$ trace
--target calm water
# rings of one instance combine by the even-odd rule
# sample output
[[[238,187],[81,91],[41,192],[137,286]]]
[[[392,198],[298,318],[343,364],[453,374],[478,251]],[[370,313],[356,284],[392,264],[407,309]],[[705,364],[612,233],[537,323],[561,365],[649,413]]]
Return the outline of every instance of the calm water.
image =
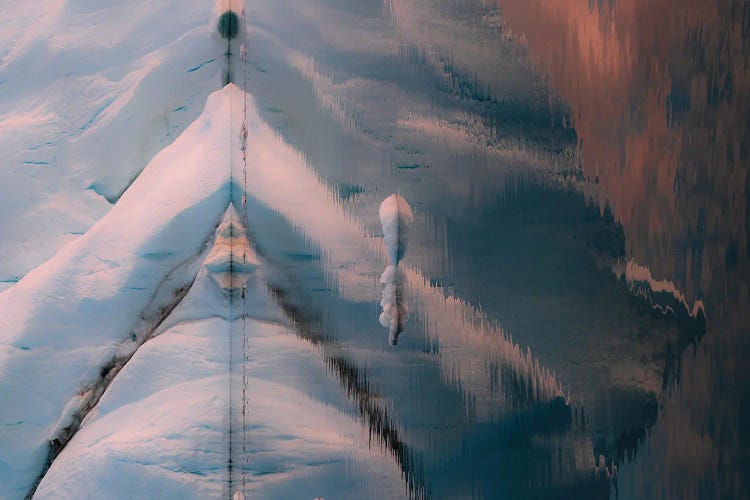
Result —
[[[305,157],[341,208],[361,227],[360,240],[344,232],[318,246],[279,215],[269,212],[247,223],[260,252],[272,263],[271,290],[296,324],[299,337],[314,344],[355,414],[371,432],[371,446],[386,448],[402,470],[403,492],[419,498],[746,498],[750,493],[750,375],[744,364],[750,352],[748,279],[750,275],[750,132],[750,3],[737,0],[556,0],[359,0],[300,0],[282,3],[260,0],[249,5],[250,68],[247,86],[266,120]],[[395,347],[378,320],[382,287],[377,281],[387,264],[377,207],[395,191],[408,201],[414,215],[397,292],[410,311]]]

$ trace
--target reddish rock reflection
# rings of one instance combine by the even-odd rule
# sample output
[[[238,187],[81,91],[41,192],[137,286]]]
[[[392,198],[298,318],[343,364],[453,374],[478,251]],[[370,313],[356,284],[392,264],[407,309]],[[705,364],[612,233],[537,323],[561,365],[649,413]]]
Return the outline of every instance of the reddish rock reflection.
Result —
[[[634,459],[622,465],[618,480],[619,493],[625,496],[683,498],[708,497],[739,498],[749,491],[743,472],[748,463],[748,417],[750,380],[741,365],[750,350],[747,309],[749,280],[748,227],[750,220],[748,167],[750,108],[750,4],[742,1],[671,0],[499,0],[504,24],[526,43],[530,58],[570,109],[571,120],[579,138],[583,172],[593,186],[587,186],[602,205],[609,204],[625,231],[628,257],[649,268],[654,278],[670,280],[684,293],[689,303],[702,298],[706,308],[708,334],[682,353],[681,368],[674,394],[663,394],[659,419]]]
[[[629,0],[597,2],[593,7],[585,0],[547,2],[542,0],[500,1],[505,23],[528,45],[530,57],[571,109],[572,120],[582,148],[584,173],[592,180],[598,179],[601,203],[609,203],[625,229],[630,257],[648,264],[655,276],[671,278],[692,298],[716,295],[717,301],[740,292],[733,276],[747,274],[748,258],[747,219],[748,100],[750,95],[749,53],[746,49],[750,9],[745,1],[717,2],[690,0],[685,2]]]

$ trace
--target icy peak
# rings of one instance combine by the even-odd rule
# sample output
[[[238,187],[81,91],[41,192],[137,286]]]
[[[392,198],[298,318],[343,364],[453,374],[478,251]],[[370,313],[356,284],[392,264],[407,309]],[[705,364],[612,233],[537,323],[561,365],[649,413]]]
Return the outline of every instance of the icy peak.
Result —
[[[231,11],[237,14],[241,14],[244,7],[244,2],[241,0],[215,0],[213,8],[213,16],[219,16],[227,11]]]
[[[215,242],[204,263],[204,267],[219,287],[226,293],[233,295],[240,293],[244,290],[247,281],[254,272],[259,263],[257,256],[250,246],[246,235],[246,231],[233,204],[230,203],[217,230]]]
[[[243,91],[235,83],[229,82],[222,88],[221,92],[230,96],[231,97],[238,97],[242,96]]]

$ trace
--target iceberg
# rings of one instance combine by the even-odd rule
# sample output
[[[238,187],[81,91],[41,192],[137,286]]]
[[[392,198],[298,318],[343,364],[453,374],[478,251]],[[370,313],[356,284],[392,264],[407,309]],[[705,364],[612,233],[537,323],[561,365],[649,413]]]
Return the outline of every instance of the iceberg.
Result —
[[[384,452],[367,447],[368,435],[350,415],[351,405],[336,406],[326,395],[331,381],[325,374],[326,369],[314,347],[298,339],[267,290],[263,267],[240,224],[233,204],[226,211],[189,293],[119,373],[96,406],[89,412],[79,430],[53,463],[35,493],[34,498],[86,497],[107,498],[154,498],[286,497],[302,490],[333,497],[359,495],[364,499],[388,490],[391,498],[401,497],[400,489],[387,486],[399,484],[399,469]],[[227,237],[238,247],[253,253],[252,273],[241,273],[241,288],[247,292],[241,297],[238,285],[216,287],[216,255],[223,255]],[[315,374],[320,387],[310,387],[288,371],[291,363]],[[232,262],[248,259],[241,253],[233,253]]]
[[[220,81],[216,58],[223,44],[210,38],[211,3],[169,1],[159,2],[114,0],[105,2],[43,0],[29,3],[4,4],[0,16],[0,87],[0,149],[3,153],[0,175],[0,256],[0,292],[13,284],[98,223],[155,155],[168,146],[201,114],[209,94],[217,89]]]
[[[157,154],[119,201],[90,231],[71,243],[0,296],[0,310],[15,312],[0,317],[0,390],[7,402],[0,406],[0,498],[24,497],[50,458],[55,440],[80,419],[97,395],[104,368],[118,359],[126,358],[143,342],[194,280],[198,260],[230,200],[231,185],[230,156],[226,138],[232,136],[230,116],[232,89],[228,87],[209,96],[204,113],[172,144]]]

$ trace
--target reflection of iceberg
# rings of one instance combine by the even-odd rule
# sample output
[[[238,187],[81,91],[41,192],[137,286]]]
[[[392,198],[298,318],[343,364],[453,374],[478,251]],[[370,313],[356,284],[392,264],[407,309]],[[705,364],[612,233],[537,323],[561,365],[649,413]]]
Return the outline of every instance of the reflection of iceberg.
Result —
[[[408,309],[403,296],[403,276],[398,267],[392,265],[387,267],[381,276],[380,281],[384,286],[380,305],[384,309],[379,318],[380,323],[384,327],[389,328],[389,343],[395,346],[398,342],[398,338],[403,329],[403,325],[407,319]]]
[[[361,284],[367,282],[372,289],[372,275],[378,272],[370,266],[379,252],[372,239],[367,237],[364,228],[350,217],[342,207],[334,201],[334,194],[311,169],[303,156],[290,147],[279,143],[278,137],[270,127],[260,120],[254,99],[249,95],[247,112],[248,128],[248,151],[254,151],[248,158],[248,173],[254,180],[247,185],[248,198],[268,207],[282,216],[292,225],[300,229],[309,242],[320,246],[326,269],[331,271],[330,278],[343,298],[359,301]],[[548,401],[562,394],[562,390],[553,375],[536,361],[529,351],[521,348],[504,332],[471,305],[432,286],[428,278],[420,272],[400,263],[399,269],[404,281],[404,288],[417,306],[419,313],[418,321],[423,322],[427,340],[440,346],[438,354],[444,379],[460,387],[463,393],[471,398],[474,411],[482,418],[489,419],[503,411],[495,394],[500,369],[506,367],[524,381],[533,401]],[[238,101],[242,96],[238,90],[232,98]],[[269,245],[268,236],[256,235]],[[248,226],[253,220],[248,209]],[[282,197],[275,194],[283,191],[286,195]],[[374,259],[362,258],[369,253]]]
[[[379,213],[388,255],[391,263],[385,270],[381,276],[380,281],[384,286],[381,303],[383,311],[379,319],[383,327],[389,328],[389,341],[390,345],[396,345],[408,313],[408,308],[403,299],[403,284],[402,275],[398,266],[405,253],[408,242],[409,225],[413,220],[413,215],[407,202],[396,193],[384,200],[379,209]]]
[[[336,199],[336,195],[298,152],[288,145],[272,146],[280,141],[274,130],[258,120],[253,97],[249,96],[248,107],[248,172],[254,181],[248,184],[247,225],[265,256],[314,250],[321,259],[310,262],[289,261],[295,270],[289,274],[286,270],[276,279],[279,301],[288,304],[288,316],[307,318],[299,323],[302,338],[309,338],[309,330],[321,329],[310,340],[318,345],[330,341],[332,371],[346,381],[347,391],[365,370],[346,369],[333,363],[343,358],[349,367],[378,367],[367,372],[366,384],[358,382],[357,403],[366,408],[382,407],[389,410],[366,416],[377,437],[380,428],[376,418],[390,414],[388,429],[381,434],[386,443],[394,442],[394,455],[404,467],[405,480],[421,482],[426,490],[438,491],[436,482],[448,488],[477,475],[467,467],[483,453],[475,451],[484,443],[488,455],[505,454],[506,442],[485,439],[488,433],[514,436],[514,446],[520,438],[546,443],[564,427],[582,419],[572,417],[556,378],[503,330],[474,307],[434,286],[429,278],[400,260],[398,267],[403,293],[410,305],[415,338],[409,335],[407,349],[383,350],[378,341],[361,335],[363,329],[346,327],[361,319],[367,308],[362,303],[361,283],[371,291],[384,266],[385,253],[399,247],[371,237],[371,230],[359,224]],[[590,437],[577,436],[560,440],[549,456],[562,481],[572,475],[585,477],[595,466]],[[320,276],[334,290],[330,293],[306,293],[304,285],[319,283]],[[275,222],[264,221],[258,217],[259,204],[274,214]],[[484,477],[488,482],[507,483],[512,480],[490,474]],[[437,432],[425,422],[437,422],[452,432]],[[426,376],[427,370],[436,370],[440,376]],[[403,441],[392,440],[391,431],[402,437]],[[402,383],[418,376],[418,384]],[[570,424],[546,425],[561,420]]]

